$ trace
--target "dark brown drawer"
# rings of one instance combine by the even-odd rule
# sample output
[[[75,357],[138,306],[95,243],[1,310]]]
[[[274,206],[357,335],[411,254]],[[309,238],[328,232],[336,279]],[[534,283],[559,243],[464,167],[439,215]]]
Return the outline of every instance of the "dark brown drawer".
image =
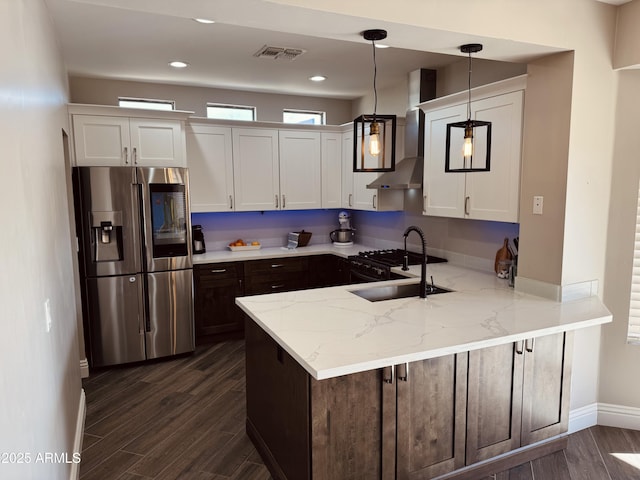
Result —
[[[243,274],[242,262],[230,262],[226,263],[218,263],[195,265],[194,272],[197,280],[204,282],[242,278]]]
[[[248,277],[245,287],[245,294],[250,295],[282,292],[303,289],[307,287],[306,275],[299,272],[284,272],[276,275],[256,275]]]
[[[274,274],[296,272],[306,272],[308,263],[307,258],[301,257],[303,258],[280,258],[246,261],[244,264],[244,272],[246,277],[250,276],[266,274],[270,275]]]

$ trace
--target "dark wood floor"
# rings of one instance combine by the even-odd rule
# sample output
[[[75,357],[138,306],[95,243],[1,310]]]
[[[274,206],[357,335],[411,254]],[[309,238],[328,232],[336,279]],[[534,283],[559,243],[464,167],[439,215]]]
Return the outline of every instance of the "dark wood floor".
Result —
[[[87,413],[80,474],[82,480],[220,480],[227,479],[250,480],[267,480],[272,478],[244,432],[245,412],[244,350],[243,341],[229,341],[197,350],[192,356],[141,365],[108,369],[93,373],[83,384],[87,398]],[[640,479],[640,432],[598,426],[570,435],[568,449],[493,475],[482,480],[623,480]]]

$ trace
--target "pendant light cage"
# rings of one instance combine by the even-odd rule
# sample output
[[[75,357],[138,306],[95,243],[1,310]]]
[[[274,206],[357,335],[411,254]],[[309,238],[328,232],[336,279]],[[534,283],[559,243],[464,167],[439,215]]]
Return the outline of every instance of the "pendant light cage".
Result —
[[[372,115],[362,115],[354,119],[353,149],[354,155],[353,172],[387,172],[395,170],[396,122],[396,115],[385,115],[377,113],[377,88],[376,84],[377,76],[376,49],[375,42],[382,40],[387,37],[387,31],[378,29],[362,31],[364,39],[372,42],[374,72],[373,77],[374,111]]]
[[[471,75],[472,71],[471,54],[481,51],[483,47],[481,44],[465,44],[460,47],[461,53],[468,53],[468,87],[467,120],[462,122],[455,122],[447,124],[446,134],[445,173],[484,172],[490,171],[491,151],[491,122],[472,119],[471,104]]]

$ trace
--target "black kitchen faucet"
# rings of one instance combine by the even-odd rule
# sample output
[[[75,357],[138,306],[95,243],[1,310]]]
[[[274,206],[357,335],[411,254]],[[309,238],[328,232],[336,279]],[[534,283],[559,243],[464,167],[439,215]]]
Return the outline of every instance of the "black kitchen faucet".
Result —
[[[421,278],[419,290],[419,295],[422,299],[427,297],[426,268],[427,261],[426,246],[426,240],[422,229],[416,226],[409,226],[405,231],[403,235],[404,237],[404,254],[402,271],[408,271],[408,260],[407,239],[408,235],[411,231],[415,231],[420,236],[422,243],[421,273]]]

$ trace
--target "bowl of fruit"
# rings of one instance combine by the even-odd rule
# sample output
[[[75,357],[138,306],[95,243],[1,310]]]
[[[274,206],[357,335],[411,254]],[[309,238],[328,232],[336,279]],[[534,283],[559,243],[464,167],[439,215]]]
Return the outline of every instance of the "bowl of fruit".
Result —
[[[229,249],[233,251],[257,250],[261,248],[260,242],[256,241],[245,242],[244,240],[240,238],[228,244]]]

